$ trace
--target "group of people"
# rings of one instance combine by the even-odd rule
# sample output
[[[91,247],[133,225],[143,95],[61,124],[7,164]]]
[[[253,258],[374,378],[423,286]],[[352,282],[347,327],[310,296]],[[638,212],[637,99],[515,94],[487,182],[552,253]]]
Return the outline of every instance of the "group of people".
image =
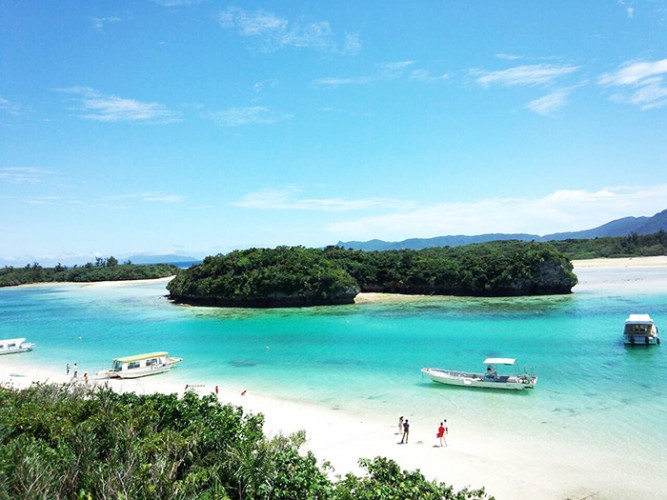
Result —
[[[402,438],[400,444],[407,444],[408,442],[410,426],[408,419],[404,419],[404,416],[400,416],[398,423],[399,434],[403,433],[402,434]],[[447,446],[446,437],[445,437],[448,433],[447,420],[443,419],[438,428],[437,432],[436,437],[439,441],[439,447]]]
[[[74,379],[78,379],[78,364],[74,362],[73,369],[73,374],[72,378]],[[69,361],[66,365],[66,373],[69,377],[70,371],[70,366]],[[87,384],[88,380],[88,375],[86,371],[83,375],[84,380]]]

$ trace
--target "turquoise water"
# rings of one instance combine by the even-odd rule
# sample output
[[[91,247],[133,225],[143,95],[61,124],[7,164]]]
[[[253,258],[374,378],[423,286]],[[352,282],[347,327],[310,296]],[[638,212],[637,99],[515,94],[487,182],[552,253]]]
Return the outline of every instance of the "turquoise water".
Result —
[[[445,416],[452,422],[504,433],[521,431],[524,440],[554,441],[595,450],[615,450],[618,461],[629,455],[648,464],[661,459],[667,440],[664,411],[667,406],[667,365],[663,346],[626,348],[620,336],[628,313],[650,313],[658,325],[667,325],[667,286],[644,289],[633,281],[637,276],[667,285],[667,271],[613,271],[583,270],[578,273],[581,283],[572,295],[534,298],[419,298],[403,302],[321,308],[266,310],[192,308],[172,305],[164,297],[164,283],[113,287],[44,286],[0,289],[0,338],[25,337],[37,344],[35,352],[19,355],[22,360],[64,371],[65,362],[78,362],[83,373],[107,368],[114,357],[162,349],[185,359],[175,370],[160,377],[184,383],[207,383],[238,388],[354,414],[380,416],[392,421],[400,414],[412,415],[413,423],[431,422]],[[419,371],[424,366],[466,370],[483,370],[484,357],[516,357],[522,367],[532,368],[540,378],[536,390],[516,393],[447,387],[429,382]]]

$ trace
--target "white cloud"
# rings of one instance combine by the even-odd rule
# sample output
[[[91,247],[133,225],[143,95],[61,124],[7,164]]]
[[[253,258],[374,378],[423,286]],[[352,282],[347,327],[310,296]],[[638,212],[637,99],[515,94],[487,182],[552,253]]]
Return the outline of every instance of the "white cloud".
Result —
[[[472,69],[469,74],[473,77],[478,84],[485,87],[496,84],[507,86],[533,86],[549,84],[561,77],[577,71],[578,66],[566,65],[537,64],[535,65],[524,65],[497,71],[490,71],[479,69]]]
[[[346,34],[344,42],[344,52],[350,54],[355,54],[360,53],[362,46],[359,34]]]
[[[351,85],[364,85],[369,84],[378,80],[370,77],[342,78],[336,77],[327,77],[325,78],[320,78],[313,81],[313,85],[318,86],[333,87],[337,87]]]
[[[664,209],[664,201],[667,197],[667,185],[605,187],[597,191],[573,190],[559,190],[541,198],[495,198],[469,202],[443,203],[407,210],[343,221],[328,225],[324,228],[341,240],[365,240],[376,238],[392,241],[398,241],[413,237],[425,238],[446,235],[496,233],[528,233],[540,235],[563,231],[590,229],[615,219],[631,215],[652,215]]]
[[[568,91],[563,90],[559,90],[546,95],[542,97],[529,102],[526,106],[529,109],[534,112],[544,116],[551,116],[567,104],[568,95]]]
[[[499,53],[495,55],[496,58],[506,60],[516,60],[521,59],[521,57],[516,55],[503,53]]]
[[[271,124],[292,119],[293,115],[287,113],[283,114],[276,113],[263,106],[251,106],[242,108],[231,108],[216,112],[209,113],[208,117],[218,124],[225,127],[235,127],[247,125],[262,124]]]
[[[397,61],[380,64],[377,74],[371,76],[349,77],[330,77],[320,78],[313,81],[313,85],[318,86],[338,87],[350,85],[364,85],[407,77],[411,80],[431,83],[444,80],[448,78],[447,74],[435,76],[431,75],[427,70],[419,69],[408,70],[415,65],[414,61],[407,60],[405,61]]]
[[[616,72],[605,73],[598,78],[598,82],[601,86],[620,88],[619,93],[612,94],[612,100],[636,105],[645,110],[667,106],[667,85],[664,80],[667,73],[667,59],[650,62],[643,61],[637,62],[626,62]]]
[[[0,96],[0,110],[12,115],[17,116],[19,115],[22,108],[19,104],[10,101]]]
[[[255,38],[260,44],[262,49],[268,51],[280,49],[285,47],[312,48],[324,50],[337,50],[331,27],[327,21],[305,22],[298,22],[292,23],[287,19],[261,9],[251,12],[238,7],[230,7],[219,13],[218,18],[221,27],[235,32],[241,36]],[[345,38],[343,52],[349,52],[360,49],[360,45],[357,38],[353,35]]]
[[[598,84],[605,85],[622,86],[642,84],[646,80],[652,77],[661,76],[667,73],[667,58],[652,62],[627,62],[617,71],[601,75],[598,80]]]
[[[44,175],[50,174],[50,172],[42,169],[30,167],[5,167],[0,169],[0,183],[4,182],[17,184],[30,183],[37,183],[42,182]]]
[[[422,69],[418,69],[411,72],[409,77],[411,80],[415,80],[430,83],[448,79],[450,75],[444,74],[436,76],[431,75],[428,71]]]
[[[108,24],[117,23],[121,21],[120,17],[112,16],[107,17],[92,17],[93,26],[97,32],[103,32],[106,25]]]
[[[232,203],[232,205],[245,208],[272,210],[297,210],[320,211],[344,211],[365,210],[373,208],[403,207],[407,206],[404,201],[381,198],[373,198],[350,200],[339,198],[307,198],[299,196],[302,190],[294,187],[284,187],[280,188],[266,189],[247,194],[238,201]]]
[[[80,113],[79,117],[92,120],[106,122],[132,121],[164,124],[179,121],[167,107],[161,104],[153,102],[143,102],[132,99],[118,97],[113,95],[106,95],[94,89],[86,87],[71,87],[69,88],[56,89],[57,91],[71,94],[77,96],[72,99],[78,104],[73,109]]]
[[[153,2],[165,7],[174,7],[191,5],[200,3],[204,0],[153,0]]]
[[[138,200],[138,201],[155,203],[176,204],[182,203],[185,199],[185,197],[181,195],[162,193],[145,192],[143,193],[133,193],[108,196],[104,198],[104,201]]]

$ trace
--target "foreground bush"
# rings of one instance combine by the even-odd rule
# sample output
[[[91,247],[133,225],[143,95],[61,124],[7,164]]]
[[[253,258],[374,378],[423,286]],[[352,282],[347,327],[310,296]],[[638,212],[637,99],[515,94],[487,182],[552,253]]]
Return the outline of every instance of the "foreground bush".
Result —
[[[288,437],[266,438],[262,433],[263,415],[244,415],[241,408],[220,404],[215,396],[200,397],[188,392],[180,399],[175,395],[152,395],[118,394],[104,388],[95,391],[79,387],[40,384],[21,391],[0,388],[0,499],[27,498],[71,499],[105,498],[142,499],[243,499],[247,498],[282,499],[347,499],[351,498],[420,499],[468,499],[487,498],[483,489],[455,492],[443,483],[428,482],[419,472],[401,471],[395,462],[382,458],[360,461],[369,472],[365,478],[350,474],[338,481],[329,480],[330,469],[326,464],[319,468],[314,454],[299,452],[306,436],[301,432]]]

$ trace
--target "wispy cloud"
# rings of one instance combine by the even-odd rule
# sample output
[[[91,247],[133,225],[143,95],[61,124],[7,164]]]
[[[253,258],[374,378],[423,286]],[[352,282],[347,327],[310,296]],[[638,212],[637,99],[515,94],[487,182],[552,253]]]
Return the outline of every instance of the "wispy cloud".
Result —
[[[233,108],[210,113],[207,116],[219,125],[226,127],[234,127],[259,124],[262,125],[271,124],[292,119],[293,115],[286,113],[281,114],[274,112],[268,108],[261,106],[249,106],[251,107]]]
[[[420,81],[430,83],[436,82],[448,79],[449,75],[445,73],[440,75],[431,75],[429,71],[421,69],[418,69],[411,72],[409,78],[412,80]]]
[[[272,210],[297,210],[320,211],[347,211],[364,210],[373,208],[402,207],[407,206],[405,201],[395,200],[384,198],[371,198],[351,200],[340,198],[309,198],[301,196],[302,189],[291,187],[266,189],[245,195],[241,200],[232,203],[232,205],[245,208]]]
[[[111,202],[120,201],[136,201],[152,203],[179,204],[185,200],[184,196],[175,194],[163,193],[144,192],[142,193],[133,193],[114,195],[105,197],[103,201]]]
[[[45,175],[51,174],[48,170],[30,167],[5,167],[0,169],[0,182],[17,184],[30,183],[38,183],[43,181]]]
[[[521,59],[521,57],[517,55],[504,53],[499,53],[495,55],[496,58],[506,60],[516,60]]]
[[[367,77],[344,78],[342,77],[326,77],[317,79],[312,82],[314,86],[333,87],[337,87],[353,85],[366,85],[378,80],[377,78]]]
[[[651,215],[664,209],[664,201],[667,196],[667,185],[609,187],[595,191],[573,190],[559,190],[540,198],[495,198],[466,202],[437,204],[409,210],[393,211],[385,215],[365,217],[342,221],[326,226],[326,230],[345,240],[378,238],[393,241],[398,241],[412,237],[431,237],[445,235],[495,233],[499,232],[543,234],[556,232],[588,229],[630,214]]]
[[[94,29],[99,32],[103,32],[106,25],[120,22],[121,18],[114,16],[107,17],[92,17],[92,21]]]
[[[537,99],[531,101],[525,106],[530,110],[544,116],[550,116],[552,115],[566,105],[568,99],[569,91],[565,90],[558,90]]]
[[[603,86],[627,89],[626,93],[616,93],[611,96],[614,101],[636,105],[645,110],[667,106],[667,86],[665,80],[667,73],[667,59],[649,62],[643,61],[635,61],[627,62],[614,72],[605,73],[598,78],[598,83]]]
[[[151,0],[155,3],[164,7],[174,7],[192,5],[200,3],[206,0]]]
[[[635,10],[633,6],[629,5],[628,4],[628,3],[623,0],[618,0],[618,4],[625,8],[626,15],[628,19],[633,19],[634,17]]]
[[[349,33],[345,35],[344,46],[343,52],[350,54],[356,54],[360,52],[362,47],[361,40],[359,34],[351,34]]]
[[[87,87],[68,87],[54,90],[74,95],[72,99],[77,105],[71,109],[78,112],[81,118],[105,122],[116,122],[125,121],[144,122],[156,124],[172,123],[180,120],[164,105],[154,102],[143,102],[133,99],[104,94],[94,89]]]
[[[411,80],[425,82],[435,82],[448,79],[448,74],[432,75],[429,71],[419,68],[413,69],[416,63],[410,60],[388,62],[378,65],[376,73],[370,76],[348,77],[326,77],[313,80],[313,85],[324,87],[337,87],[353,85],[367,85],[383,81],[400,79],[406,77]]]
[[[235,32],[241,36],[252,38],[258,42],[262,50],[271,51],[287,47],[306,48],[354,53],[360,51],[361,45],[358,35],[353,34],[346,34],[341,49],[336,43],[331,26],[327,21],[306,22],[302,21],[292,22],[285,18],[262,9],[251,12],[238,7],[229,7],[218,14],[218,20],[222,28]]]
[[[534,65],[524,65],[497,71],[489,71],[481,69],[472,69],[469,73],[480,86],[487,87],[492,85],[515,86],[538,86],[550,84],[560,77],[576,72],[579,67],[570,65],[536,64]]]
[[[0,110],[5,112],[11,115],[17,116],[21,113],[22,108],[18,103],[12,102],[0,96]]]

